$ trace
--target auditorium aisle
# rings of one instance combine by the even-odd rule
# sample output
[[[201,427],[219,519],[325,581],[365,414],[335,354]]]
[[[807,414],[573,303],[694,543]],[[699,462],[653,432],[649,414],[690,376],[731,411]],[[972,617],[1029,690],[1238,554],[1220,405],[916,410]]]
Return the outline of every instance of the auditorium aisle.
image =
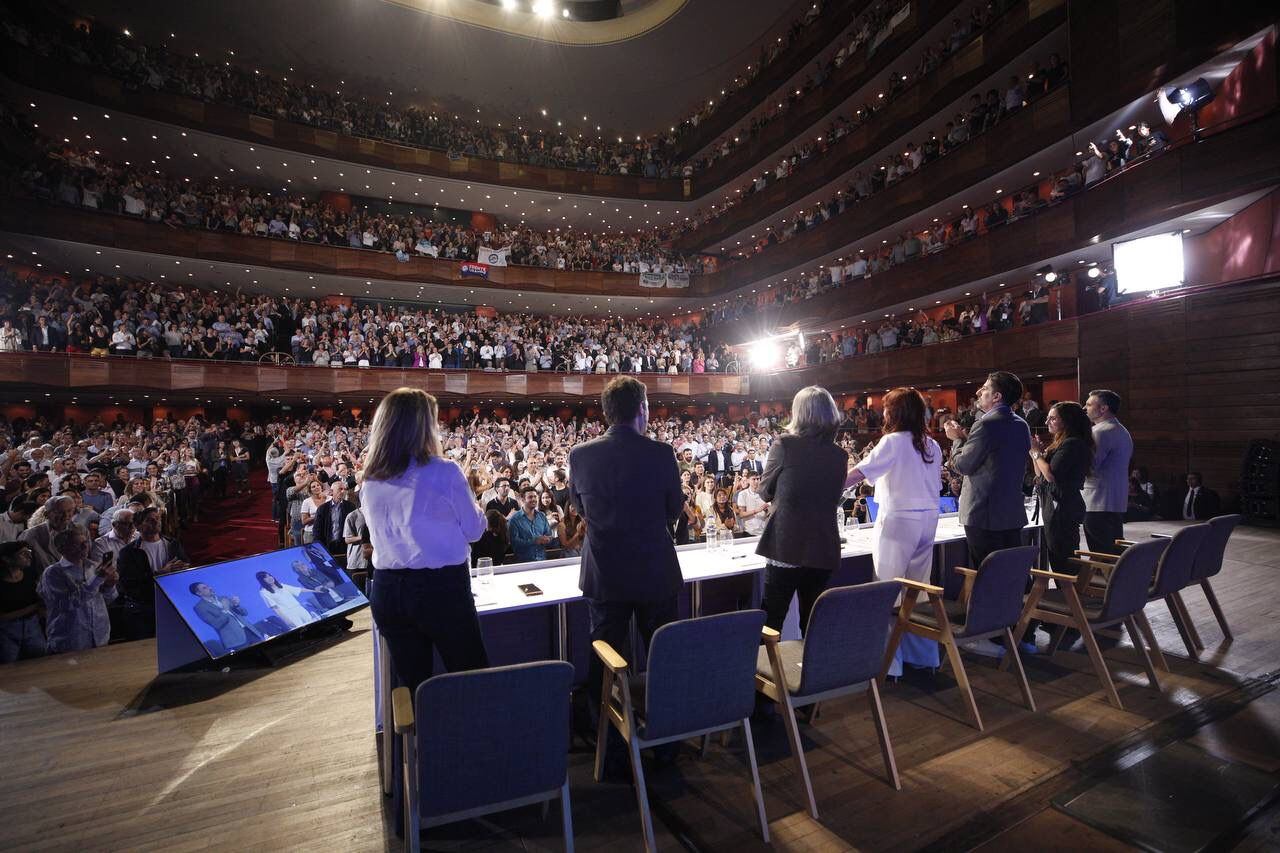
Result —
[[[250,479],[251,495],[236,496],[231,491],[226,499],[210,499],[203,502],[199,521],[182,532],[182,543],[193,565],[199,566],[269,551],[278,548],[276,526],[271,517],[271,494],[264,469],[251,471]]]

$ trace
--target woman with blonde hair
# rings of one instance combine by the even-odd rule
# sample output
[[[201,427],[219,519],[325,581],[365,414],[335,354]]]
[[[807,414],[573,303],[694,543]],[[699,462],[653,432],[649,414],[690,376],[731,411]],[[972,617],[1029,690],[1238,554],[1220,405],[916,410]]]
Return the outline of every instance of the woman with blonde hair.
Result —
[[[840,539],[833,510],[839,508],[848,456],[834,441],[842,417],[830,393],[817,385],[800,389],[793,401],[787,434],[780,435],[770,448],[758,495],[773,506],[756,551],[766,558],[763,601],[767,626],[780,631],[794,595],[799,599],[800,630],[803,636],[814,603],[840,562]]]
[[[441,453],[436,398],[418,389],[400,388],[383,398],[373,417],[365,463],[362,473],[362,507],[374,552],[370,599],[373,615],[387,644],[401,684],[413,690],[432,675],[433,653],[438,650],[448,672],[488,667],[488,660],[470,587],[469,567],[470,543],[482,537],[487,523],[461,468]]]
[[[926,432],[926,402],[915,388],[898,387],[883,398],[884,434],[869,454],[850,470],[844,486],[851,487],[866,481],[874,485],[878,511],[873,548],[873,559],[878,578],[884,580],[900,577],[928,583],[930,579],[938,515],[941,480],[941,449]],[[938,643],[904,633],[889,674],[900,675],[902,660],[914,665],[936,668],[939,664]]]

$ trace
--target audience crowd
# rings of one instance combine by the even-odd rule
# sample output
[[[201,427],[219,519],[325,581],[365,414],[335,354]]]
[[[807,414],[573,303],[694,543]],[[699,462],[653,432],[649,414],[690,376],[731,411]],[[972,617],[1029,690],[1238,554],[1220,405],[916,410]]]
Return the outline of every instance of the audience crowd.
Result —
[[[333,304],[267,295],[211,291],[164,280],[152,282],[102,276],[67,279],[24,273],[17,269],[0,269],[0,352],[29,350],[129,357],[257,361],[273,353],[288,354],[296,364],[336,368],[349,367],[449,368],[535,371],[556,370],[584,373],[689,373],[722,372],[731,360],[723,344],[714,348],[703,339],[697,326],[633,320],[449,311],[367,302]]]
[[[499,224],[485,231],[437,221],[429,215],[369,211],[367,205],[343,211],[321,198],[273,193],[261,188],[227,186],[218,180],[179,180],[140,165],[112,163],[91,150],[51,142],[44,158],[23,170],[20,183],[35,197],[68,205],[130,216],[171,226],[394,253],[401,262],[415,256],[475,262],[490,250],[507,250],[506,263],[564,270],[599,270],[623,273],[672,272],[703,273],[707,258],[673,252],[664,247],[666,232],[659,228],[643,232],[591,233],[572,229],[541,231],[520,225]]]

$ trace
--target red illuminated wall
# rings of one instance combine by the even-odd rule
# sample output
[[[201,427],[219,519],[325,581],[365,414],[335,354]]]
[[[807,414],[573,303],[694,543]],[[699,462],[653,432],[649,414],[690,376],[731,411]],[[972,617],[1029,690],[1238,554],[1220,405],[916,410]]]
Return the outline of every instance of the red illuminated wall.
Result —
[[[1273,191],[1204,234],[1188,238],[1185,243],[1186,282],[1190,285],[1212,284],[1262,275],[1280,270],[1280,191]]]
[[[1214,100],[1199,111],[1199,125],[1205,128],[1255,113],[1275,104],[1277,97],[1277,73],[1275,61],[1276,34],[1273,29],[1218,86]],[[1180,115],[1172,128],[1171,139],[1191,132],[1189,117]]]

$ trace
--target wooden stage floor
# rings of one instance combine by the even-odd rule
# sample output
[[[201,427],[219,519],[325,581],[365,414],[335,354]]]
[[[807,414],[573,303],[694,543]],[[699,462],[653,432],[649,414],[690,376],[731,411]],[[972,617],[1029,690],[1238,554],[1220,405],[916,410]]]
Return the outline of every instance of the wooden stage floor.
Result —
[[[1027,664],[1040,712],[1025,710],[1013,676],[997,672],[989,659],[965,655],[987,731],[981,734],[966,724],[960,697],[950,676],[916,673],[885,690],[886,713],[902,776],[901,793],[887,786],[867,705],[862,696],[825,704],[817,724],[803,728],[822,821],[808,818],[781,722],[755,728],[775,850],[1125,849],[1126,845],[1054,810],[1048,801],[1144,745],[1176,737],[1272,774],[1280,770],[1280,691],[1271,693],[1280,661],[1280,532],[1240,527],[1231,540],[1226,567],[1214,584],[1237,639],[1227,647],[1198,590],[1185,596],[1207,647],[1200,663],[1188,660],[1163,604],[1147,608],[1171,667],[1163,694],[1153,691],[1127,642],[1107,653],[1126,711],[1106,705],[1085,654],[1066,652]],[[0,850],[399,850],[378,782],[373,723],[370,635],[365,611],[348,637],[280,669],[155,677],[154,643],[142,642],[0,667]],[[715,744],[702,760],[689,748],[671,766],[648,770],[658,843],[664,849],[747,851],[765,849],[757,835],[741,738],[726,750]],[[571,781],[577,845],[581,849],[639,850],[639,821],[630,785],[593,783],[587,752],[571,754]],[[423,838],[426,849],[561,850],[558,817],[531,808],[431,831]],[[1274,849],[1280,824],[1274,810],[1257,817],[1231,845],[1241,849]],[[1132,537],[1173,524],[1128,525]]]

